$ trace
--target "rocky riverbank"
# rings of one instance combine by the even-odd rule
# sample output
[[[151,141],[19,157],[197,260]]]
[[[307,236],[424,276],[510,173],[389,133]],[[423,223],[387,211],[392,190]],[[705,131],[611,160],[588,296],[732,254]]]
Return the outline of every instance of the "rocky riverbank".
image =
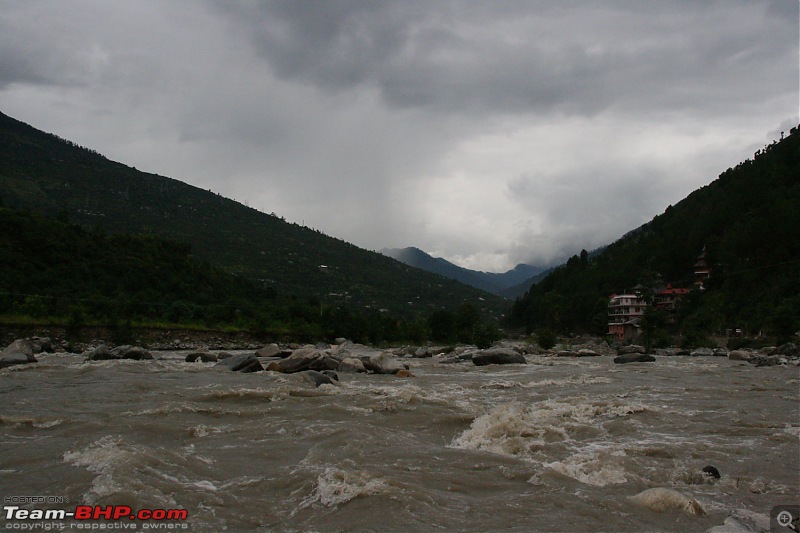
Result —
[[[389,374],[413,378],[409,365],[403,363],[402,359],[435,357],[440,364],[472,363],[477,366],[504,364],[527,364],[526,355],[575,358],[611,356],[617,364],[640,363],[657,363],[659,358],[673,356],[722,357],[759,366],[800,366],[800,347],[796,342],[757,350],[743,349],[734,350],[701,348],[693,350],[661,349],[646,354],[644,347],[635,345],[613,348],[603,341],[574,345],[562,345],[546,350],[535,344],[519,341],[503,341],[488,349],[479,349],[473,346],[407,346],[385,349],[354,343],[345,339],[337,339],[334,344],[257,344],[256,340],[237,333],[232,336],[212,334],[178,336],[175,331],[159,331],[157,335],[150,335],[147,344],[138,345],[124,344],[115,346],[101,339],[88,343],[72,344],[64,340],[54,341],[49,337],[36,336],[13,340],[0,355],[0,368],[37,362],[36,355],[43,352],[80,353],[89,361],[122,359],[143,360],[156,359],[153,354],[161,350],[185,350],[191,352],[186,355],[186,362],[214,362],[217,366],[241,372],[273,371],[283,373],[311,372],[309,379],[317,385],[339,380],[336,372]],[[231,355],[230,351],[246,352]]]
[[[38,325],[0,325],[0,346],[6,345],[17,339],[26,338],[48,338],[56,349],[68,350],[79,353],[102,344],[109,346],[130,344],[143,347],[152,351],[171,350],[190,350],[202,345],[214,350],[254,350],[276,340],[269,334],[240,331],[202,330],[183,328],[145,328],[135,327],[131,328],[110,326],[83,326],[75,328],[68,328],[60,326]]]

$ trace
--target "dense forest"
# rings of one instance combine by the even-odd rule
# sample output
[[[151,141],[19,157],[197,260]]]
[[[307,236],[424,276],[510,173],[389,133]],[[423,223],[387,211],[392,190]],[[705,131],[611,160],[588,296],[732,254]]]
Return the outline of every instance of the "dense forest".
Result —
[[[87,228],[69,222],[63,212],[54,220],[28,211],[0,208],[0,321],[7,323],[63,324],[69,327],[96,324],[120,328],[181,326],[202,329],[242,329],[278,338],[316,340],[343,336],[357,341],[376,343],[407,341],[421,343],[427,340],[489,343],[497,337],[497,328],[482,320],[476,307],[465,304],[454,310],[439,310],[427,315],[401,317],[385,311],[327,304],[314,297],[302,298],[278,294],[271,286],[229,273],[192,258],[189,245],[154,237],[107,233],[100,228]]]
[[[650,296],[665,284],[692,289],[673,313],[655,312],[651,306],[644,318],[643,328],[650,342],[666,344],[677,341],[698,344],[708,335],[721,335],[731,329],[740,329],[747,335],[769,334],[780,341],[800,329],[800,131],[794,127],[789,135],[756,152],[755,157],[727,170],[709,185],[696,191],[652,220],[591,257],[585,251],[573,257],[513,304],[509,319],[510,325],[532,331],[605,334],[607,326],[607,308],[610,295],[636,290]],[[704,249],[711,271],[701,290],[694,283],[694,266]]]
[[[109,160],[96,152],[32,127],[0,113],[0,197],[7,208],[26,209],[42,214],[65,213],[72,222],[88,228],[97,228],[110,233],[152,235],[189,245],[193,257],[255,282],[267,285],[281,295],[295,295],[299,300],[317,299],[326,304],[349,307],[353,310],[384,309],[402,317],[426,316],[441,310],[455,312],[464,305],[475,306],[484,317],[497,317],[508,304],[501,298],[428,272],[413,268],[375,252],[368,251],[310,228],[295,224],[177,180],[139,171],[134,168]],[[344,206],[332,206],[331,216]]]

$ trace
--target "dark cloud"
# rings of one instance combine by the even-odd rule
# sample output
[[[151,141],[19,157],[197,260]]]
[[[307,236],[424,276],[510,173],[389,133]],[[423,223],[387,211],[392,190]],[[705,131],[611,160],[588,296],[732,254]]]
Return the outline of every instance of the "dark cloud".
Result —
[[[546,111],[592,115],[612,107],[637,113],[665,109],[704,113],[719,106],[742,105],[746,96],[757,98],[768,84],[780,84],[782,90],[796,90],[796,69],[780,74],[776,59],[794,51],[783,43],[797,41],[797,2],[756,3],[740,1],[705,3],[679,1],[647,2],[631,1],[585,2],[462,2],[370,1],[322,2],[289,0],[223,7],[248,29],[254,46],[280,76],[340,91],[364,84],[377,88],[388,103],[402,107],[421,107],[448,113],[472,111],[513,113]],[[766,76],[744,76],[745,72],[770,74]]]
[[[163,1],[37,0],[0,3],[0,110],[129,164],[193,183],[372,249],[414,245],[476,268],[500,270],[520,261],[547,263],[614,240],[745,158],[798,121],[798,3],[794,0],[659,1],[621,0],[578,1],[338,0]]]

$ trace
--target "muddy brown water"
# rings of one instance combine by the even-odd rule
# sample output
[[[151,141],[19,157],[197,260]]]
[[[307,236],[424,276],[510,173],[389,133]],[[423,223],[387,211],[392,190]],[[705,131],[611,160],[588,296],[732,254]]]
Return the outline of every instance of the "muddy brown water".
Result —
[[[719,358],[661,357],[654,363],[615,365],[610,357],[575,359],[529,356],[527,365],[477,367],[469,363],[443,364],[437,359],[407,360],[415,377],[342,374],[340,386],[313,387],[299,377],[268,372],[241,374],[215,369],[211,363],[185,363],[184,352],[162,352],[159,360],[86,362],[78,355],[40,355],[40,364],[0,369],[0,496],[47,495],[67,502],[22,504],[22,509],[73,508],[78,505],[124,505],[136,509],[187,509],[188,519],[176,525],[197,531],[704,531],[723,522],[734,508],[768,514],[773,506],[798,503],[800,488],[800,367],[765,367]],[[660,513],[636,505],[628,498],[651,487],[669,487],[697,500],[708,515],[700,518],[678,510]],[[700,471],[711,464],[723,475],[718,481],[706,478]],[[3,528],[21,530],[20,522],[2,516]],[[118,523],[143,530],[145,522]]]

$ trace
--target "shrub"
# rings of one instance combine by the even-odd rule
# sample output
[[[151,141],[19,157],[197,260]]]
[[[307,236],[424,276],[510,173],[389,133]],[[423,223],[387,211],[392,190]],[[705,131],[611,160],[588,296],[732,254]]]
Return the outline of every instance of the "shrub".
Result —
[[[537,343],[541,348],[546,350],[554,347],[557,341],[557,338],[554,332],[548,328],[544,328],[539,330],[536,336],[537,338]]]

